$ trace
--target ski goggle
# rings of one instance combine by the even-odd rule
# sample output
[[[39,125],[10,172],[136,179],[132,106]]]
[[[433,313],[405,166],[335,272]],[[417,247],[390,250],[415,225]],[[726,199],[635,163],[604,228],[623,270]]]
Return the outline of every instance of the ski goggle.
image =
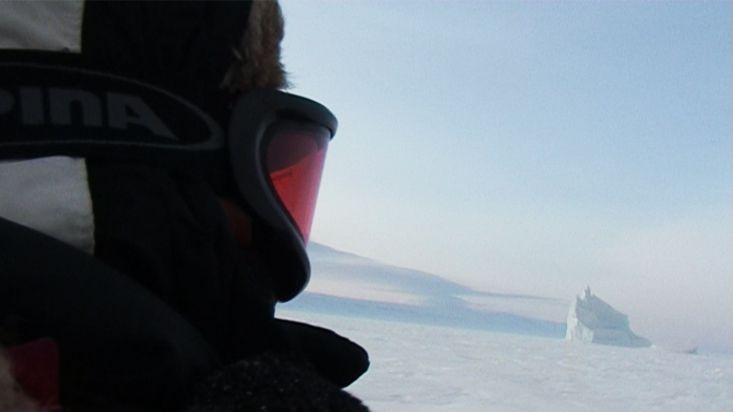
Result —
[[[229,151],[231,167],[238,191],[255,213],[272,227],[295,233],[305,245],[308,241],[328,145],[336,130],[337,120],[327,108],[309,99],[281,92],[258,91],[242,96],[234,106],[229,129]]]
[[[309,99],[281,92],[267,91],[256,91],[241,96],[234,106],[228,132],[228,150],[234,183],[247,211],[267,229],[255,233],[255,246],[275,268],[274,273],[278,287],[279,300],[288,300],[302,290],[309,278],[310,266],[305,250],[310,234],[320,182],[328,145],[336,132],[337,120],[327,108]]]

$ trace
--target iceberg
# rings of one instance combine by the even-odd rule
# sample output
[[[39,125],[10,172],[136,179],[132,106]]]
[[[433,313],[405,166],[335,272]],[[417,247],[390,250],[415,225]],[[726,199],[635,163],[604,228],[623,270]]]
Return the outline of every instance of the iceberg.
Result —
[[[572,303],[567,317],[566,340],[608,345],[631,347],[648,347],[652,345],[650,341],[633,333],[630,328],[627,315],[617,311],[606,302],[591,293],[590,288],[587,286],[582,296],[577,296]]]

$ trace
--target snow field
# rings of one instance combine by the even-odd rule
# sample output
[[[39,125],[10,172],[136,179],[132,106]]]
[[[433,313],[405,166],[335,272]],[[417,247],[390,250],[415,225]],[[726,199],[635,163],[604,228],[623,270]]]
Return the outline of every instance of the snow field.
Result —
[[[287,310],[278,312],[278,317],[300,320],[331,328],[365,347],[370,352],[371,366],[368,372],[346,390],[360,397],[374,411],[571,411],[732,411],[733,407],[733,362],[729,356],[687,355],[653,347],[640,349],[585,344],[555,339],[494,333],[483,331],[412,324]]]

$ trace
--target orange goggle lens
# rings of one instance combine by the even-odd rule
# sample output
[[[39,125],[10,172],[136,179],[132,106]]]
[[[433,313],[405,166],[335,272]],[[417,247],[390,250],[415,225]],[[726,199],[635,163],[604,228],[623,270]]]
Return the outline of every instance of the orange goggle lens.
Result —
[[[331,135],[327,129],[315,126],[302,129],[288,127],[276,129],[272,135],[266,150],[266,171],[274,191],[283,207],[297,228],[305,243],[308,242],[315,209],[318,192],[328,144]]]

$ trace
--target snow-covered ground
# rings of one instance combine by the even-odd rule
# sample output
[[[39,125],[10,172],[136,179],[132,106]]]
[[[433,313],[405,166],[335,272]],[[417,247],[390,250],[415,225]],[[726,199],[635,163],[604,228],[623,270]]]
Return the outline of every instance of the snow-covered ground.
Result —
[[[375,411],[624,411],[733,411],[733,359],[732,355],[689,355],[658,347],[632,349],[565,341],[565,323],[571,301],[548,297],[478,291],[431,274],[387,265],[311,242],[309,249],[313,266],[313,276],[307,290],[291,302],[279,306],[277,315],[328,327],[361,344],[369,351],[372,363],[369,372],[347,389],[361,398]]]
[[[585,344],[541,337],[512,335],[473,329],[454,328],[281,309],[277,312],[279,317],[301,320],[331,328],[364,346],[370,353],[371,367],[363,377],[347,389],[364,400],[373,411],[625,411],[732,411],[733,407],[733,360],[730,356],[688,355],[657,348],[635,349]]]

